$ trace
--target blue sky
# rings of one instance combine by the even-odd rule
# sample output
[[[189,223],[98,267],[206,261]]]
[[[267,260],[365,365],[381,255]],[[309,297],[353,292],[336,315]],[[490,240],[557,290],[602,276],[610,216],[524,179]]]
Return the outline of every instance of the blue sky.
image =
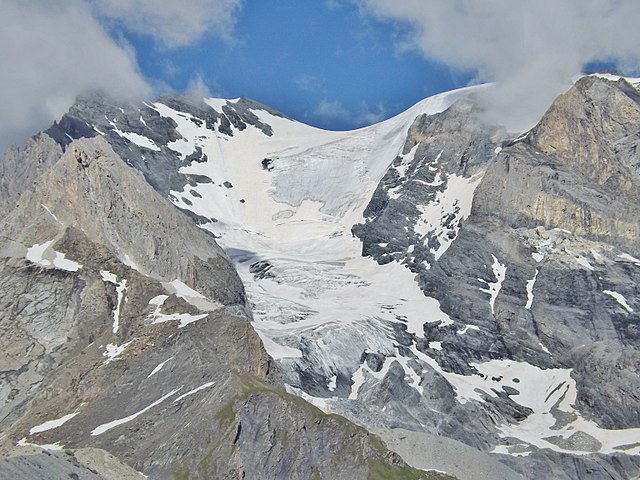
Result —
[[[400,112],[425,97],[467,84],[473,75],[428,59],[417,49],[401,49],[395,42],[397,26],[364,13],[353,3],[331,3],[314,0],[279,0],[274,2],[247,1],[238,16],[232,38],[227,40],[211,34],[195,44],[186,47],[170,49],[147,36],[124,33],[137,50],[139,66],[146,77],[162,81],[175,90],[185,90],[197,75],[202,79],[213,95],[231,98],[247,96],[273,107],[294,118],[323,128],[334,129],[349,129],[378,121]]]
[[[487,118],[517,132],[533,125],[558,94],[570,87],[572,77],[597,60],[630,73],[640,74],[640,0],[385,0],[1,0],[0,5],[0,106],[0,150],[4,151],[12,142],[21,146],[28,137],[50,125],[67,111],[79,93],[98,89],[126,99],[152,98],[162,92],[192,89],[230,98],[247,96],[271,106],[296,119],[327,129],[349,129],[386,119],[430,95],[472,83],[497,82],[482,101]]]

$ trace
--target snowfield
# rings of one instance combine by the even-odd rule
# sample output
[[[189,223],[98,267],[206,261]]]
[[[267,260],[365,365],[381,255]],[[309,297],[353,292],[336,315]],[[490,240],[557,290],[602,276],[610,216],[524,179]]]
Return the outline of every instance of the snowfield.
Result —
[[[236,264],[252,306],[255,326],[268,352],[290,373],[288,389],[330,412],[332,399],[359,401],[360,388],[382,380],[395,361],[404,370],[406,383],[422,396],[421,369],[432,368],[451,384],[459,403],[482,402],[504,387],[517,391],[511,400],[534,411],[523,422],[497,426],[506,444],[497,446],[493,452],[524,456],[537,447],[572,453],[612,452],[622,450],[634,455],[640,453],[640,429],[609,432],[582,418],[572,406],[577,394],[570,369],[544,370],[526,363],[499,360],[473,365],[479,374],[463,375],[445,372],[435,359],[412,346],[399,349],[392,332],[399,325],[418,339],[424,338],[424,324],[438,322],[441,327],[453,323],[434,298],[425,297],[408,268],[395,262],[382,265],[362,255],[362,244],[351,232],[352,225],[364,222],[363,212],[380,180],[397,156],[402,160],[397,170],[403,175],[416,152],[402,153],[410,123],[420,114],[435,115],[478,86],[431,97],[398,116],[378,124],[350,132],[323,131],[261,110],[252,111],[262,122],[273,127],[272,137],[251,126],[231,136],[208,130],[203,122],[191,121],[188,115],[156,102],[152,107],[161,115],[173,119],[182,138],[168,145],[184,159],[199,148],[208,160],[183,165],[181,173],[207,177],[211,182],[188,185],[181,191],[172,191],[170,197],[176,206],[210,220],[201,226],[214,234]],[[450,214],[462,221],[469,215],[474,191],[482,177],[467,178],[450,176],[448,186],[432,204],[419,206],[423,215],[417,234],[440,238],[440,247],[432,252],[437,260],[455,239],[458,231],[445,231],[440,219]],[[486,279],[478,279],[492,310],[510,268],[494,256]],[[324,395],[311,394],[295,378],[295,372],[307,369],[316,373]],[[179,315],[163,315],[160,310],[166,297],[151,300],[156,307],[153,323],[179,319],[181,327],[196,320]],[[363,352],[382,354],[385,360],[377,373],[362,360]],[[594,440],[587,448],[569,447],[571,436],[580,431]],[[526,285],[526,309],[531,309],[537,273]],[[179,296],[198,300],[198,292],[186,292],[181,284],[173,285]],[[207,103],[216,110],[237,100],[209,99]],[[628,311],[632,311],[624,298],[615,292],[606,292]],[[446,355],[446,344],[430,342],[430,349]],[[585,257],[576,255],[574,260],[585,269],[593,268]],[[550,245],[543,245],[532,257],[539,263]],[[558,428],[557,411],[573,418]],[[460,336],[479,327],[468,325],[457,332]],[[437,158],[430,160],[430,168],[437,168]]]

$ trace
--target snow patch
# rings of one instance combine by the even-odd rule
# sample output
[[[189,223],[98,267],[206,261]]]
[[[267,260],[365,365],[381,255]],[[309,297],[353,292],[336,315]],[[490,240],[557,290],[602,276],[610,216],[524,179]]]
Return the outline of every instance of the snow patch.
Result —
[[[532,258],[537,262],[535,263],[540,263],[544,258],[544,254],[536,252],[533,252],[532,254]]]
[[[640,260],[628,254],[624,253],[619,255],[618,254],[618,258],[624,261],[630,262],[636,264],[636,265],[640,265]]]
[[[75,413],[68,414],[64,416],[54,420],[50,420],[45,422],[30,429],[29,434],[30,435],[47,431],[57,428],[63,425],[70,420],[79,414],[79,412],[73,412]]]
[[[121,137],[135,144],[140,147],[155,151],[161,151],[161,149],[149,138],[139,134],[132,132],[127,132],[121,131],[113,121],[108,120],[112,127],[113,131]]]
[[[456,333],[459,335],[465,334],[468,330],[473,330],[480,331],[480,329],[478,326],[474,325],[467,324],[465,327],[457,331]]]
[[[65,258],[65,254],[54,250],[52,246],[56,239],[54,239],[41,244],[36,244],[27,249],[26,259],[35,264],[45,267],[52,267],[71,272],[76,272],[83,267],[82,265],[74,261]]]
[[[179,391],[183,387],[180,387],[171,391],[167,394],[160,398],[141,410],[133,414],[128,416],[121,419],[118,419],[108,423],[100,425],[92,430],[91,433],[92,436],[96,436],[101,434],[116,427],[129,422],[135,419],[139,416],[145,413],[152,408],[160,404],[173,395]]]
[[[364,362],[357,371],[355,371],[351,378],[352,382],[351,392],[348,398],[351,400],[357,400],[359,389],[363,385],[365,380],[365,376],[364,372],[367,371],[371,372],[368,366]]]
[[[431,252],[437,261],[443,255],[457,236],[462,222],[470,215],[474,193],[480,182],[483,175],[478,175],[469,178],[450,174],[445,177],[446,183],[446,188],[438,192],[435,199],[427,205],[416,205],[421,214],[413,230],[424,238],[426,244],[430,238],[437,237],[440,246],[436,249],[430,248]]]
[[[196,315],[186,313],[180,314],[181,313],[163,314],[161,313],[161,309],[164,303],[169,297],[168,295],[159,295],[149,300],[149,305],[154,305],[156,308],[148,318],[152,320],[150,324],[155,324],[164,323],[170,321],[180,321],[178,328],[182,328],[190,324],[207,317],[207,313]]]
[[[525,307],[525,309],[530,310],[532,306],[534,298],[533,292],[536,280],[539,273],[539,269],[536,269],[535,275],[532,279],[527,281],[526,287],[527,295],[527,301]]]
[[[192,395],[206,389],[213,387],[217,383],[213,382],[208,382],[204,384],[180,396],[173,401],[173,403],[176,403],[191,395]]]
[[[105,352],[103,352],[103,356],[108,357],[104,362],[104,364],[108,364],[119,357],[124,351],[135,339],[133,339],[128,342],[124,344],[120,345],[108,344],[105,348]]]
[[[495,282],[489,282],[480,278],[477,280],[486,284],[488,288],[480,288],[480,291],[487,293],[491,296],[489,300],[492,314],[495,315],[494,304],[495,306],[495,301],[502,287],[502,285],[506,275],[506,265],[501,264],[496,257],[492,254],[493,261],[492,268],[494,276],[496,280]]]
[[[106,270],[101,270],[100,274],[104,282],[114,284],[116,287],[117,299],[115,307],[113,311],[113,325],[112,330],[113,334],[117,334],[119,327],[122,302],[126,300],[125,296],[127,288],[126,286],[127,280],[123,279],[119,283],[116,275]]]
[[[333,374],[328,380],[327,385],[328,390],[334,392],[337,385],[337,375]]]
[[[41,204],[41,205],[46,212],[57,222],[61,224],[62,224],[59,220],[56,215],[52,213],[52,212],[48,207],[43,204]]]
[[[31,443],[27,441],[26,437],[24,437],[16,443],[16,446],[24,447],[28,446],[35,447],[45,450],[52,451],[60,451],[64,450],[65,446],[58,442],[51,444],[39,444]]]
[[[617,292],[609,290],[603,290],[603,294],[604,293],[610,296],[616,300],[628,313],[633,313],[634,311],[629,305],[627,302],[626,298],[621,294]]]
[[[202,310],[211,311],[222,308],[222,305],[216,302],[210,300],[200,293],[196,291],[178,279],[176,279],[167,284],[168,290],[173,292],[178,297],[197,307]]]
[[[148,378],[150,378],[161,370],[164,366],[167,363],[175,357],[173,356],[171,356],[171,357],[157,365],[153,370],[147,377]]]

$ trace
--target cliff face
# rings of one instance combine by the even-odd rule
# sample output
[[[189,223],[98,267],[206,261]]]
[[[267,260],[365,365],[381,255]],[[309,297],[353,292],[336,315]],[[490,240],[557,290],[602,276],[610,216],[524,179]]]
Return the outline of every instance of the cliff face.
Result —
[[[415,140],[407,144],[406,150],[418,143],[413,164],[407,168],[399,161],[386,174],[368,207],[366,222],[353,228],[364,243],[363,252],[383,264],[395,260],[416,272],[423,292],[437,299],[452,323],[424,324],[425,342],[415,338],[415,350],[406,357],[417,361],[433,358],[443,370],[437,373],[423,364],[419,369],[429,406],[438,410],[443,421],[431,429],[481,449],[493,449],[513,455],[502,460],[528,478],[599,478],[598,474],[622,478],[637,473],[637,441],[640,422],[637,406],[639,352],[638,319],[640,184],[640,162],[636,150],[640,129],[640,98],[636,89],[623,80],[616,82],[585,76],[556,101],[533,130],[512,141],[503,141],[494,154],[490,141],[497,134],[469,119],[449,135],[446,125],[462,113],[457,107],[413,125]],[[461,201],[446,200],[456,176],[469,177],[477,175],[472,203],[464,216],[459,215]],[[389,369],[383,380],[370,385],[361,398],[380,409],[379,398],[394,397],[398,374]],[[546,379],[563,371],[567,379],[549,383],[547,393],[563,392],[558,404],[529,392],[530,401],[520,395],[528,381],[547,386]],[[486,392],[482,402],[463,402],[456,375],[463,375],[478,392]],[[524,370],[512,382],[502,383],[509,375],[527,364],[542,369],[538,380],[523,380]],[[620,435],[631,434],[629,443],[603,456],[608,435]],[[403,418],[422,416],[425,408],[417,402],[405,402]],[[549,429],[541,428],[541,412],[554,419]],[[375,376],[385,358],[374,369],[371,349],[365,357]],[[617,472],[601,466],[603,461],[618,465]],[[593,422],[593,428],[580,427],[582,420]],[[494,429],[497,425],[498,439],[486,432]],[[439,134],[445,139],[442,146],[436,144]],[[424,197],[409,194],[413,188]],[[489,368],[503,364],[507,370]],[[582,452],[572,461],[571,452]],[[526,451],[527,458],[516,457]]]
[[[59,159],[62,154],[62,149],[52,138],[45,134],[39,134],[29,139],[22,150],[12,146],[0,162],[0,217],[3,217],[13,210],[19,204],[22,193],[31,190],[36,179],[41,174],[53,163]]]
[[[531,319],[523,319],[511,305],[501,315],[505,324],[519,318],[522,326],[530,323],[543,344],[547,346],[558,362],[575,367],[573,374],[582,389],[578,396],[579,405],[608,429],[640,425],[640,418],[633,407],[637,400],[634,393],[639,387],[637,374],[639,339],[637,328],[638,263],[635,257],[640,256],[640,162],[636,149],[640,138],[640,93],[623,79],[615,83],[595,77],[584,77],[566,93],[558,98],[536,127],[519,141],[505,147],[488,170],[475,196],[471,219],[479,222],[494,222],[492,229],[506,229],[514,239],[509,249],[529,249],[545,257],[537,264],[529,260],[536,268],[535,291],[544,301],[530,305]]]
[[[244,289],[235,269],[214,238],[152,189],[139,171],[127,166],[104,139],[98,137],[73,141],[59,159],[43,166],[31,188],[22,188],[19,204],[0,222],[0,310],[2,387],[0,391],[0,425],[3,453],[13,455],[0,464],[1,475],[19,473],[30,476],[44,468],[56,479],[72,473],[82,478],[111,478],[107,472],[137,476],[121,462],[156,478],[314,478],[314,474],[330,478],[365,478],[378,467],[393,475],[406,472],[419,476],[365,431],[338,417],[329,417],[303,401],[285,393],[281,375],[252,326]],[[41,445],[50,450],[73,449],[73,458],[61,454],[20,456],[20,445]],[[26,162],[36,162],[25,153],[19,156]],[[49,142],[43,134],[38,141]]]
[[[594,77],[585,77],[566,93],[559,97],[535,128],[523,138],[503,150],[495,163],[488,171],[476,195],[475,210],[479,215],[490,215],[499,218],[513,228],[542,225],[548,228],[562,228],[589,239],[616,245],[634,255],[640,255],[640,227],[637,221],[640,196],[640,166],[636,150],[638,145],[640,124],[640,93],[624,80],[614,83]]]

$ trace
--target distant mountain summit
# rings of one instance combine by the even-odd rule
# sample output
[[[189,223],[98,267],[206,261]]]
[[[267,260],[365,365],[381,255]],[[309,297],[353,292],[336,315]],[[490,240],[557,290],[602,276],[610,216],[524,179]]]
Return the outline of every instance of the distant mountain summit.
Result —
[[[485,121],[475,96],[487,85],[432,96],[392,119],[354,131],[330,132],[307,126],[249,99],[203,99],[184,94],[165,96],[155,101],[123,104],[100,94],[83,95],[61,120],[19,149],[10,149],[0,164],[0,311],[3,375],[0,386],[1,475],[35,478],[139,478],[138,471],[153,478],[457,478],[462,479],[631,478],[640,474],[639,342],[640,280],[640,163],[636,150],[640,128],[640,95],[632,79],[586,75],[556,100],[534,129],[514,137]]]

